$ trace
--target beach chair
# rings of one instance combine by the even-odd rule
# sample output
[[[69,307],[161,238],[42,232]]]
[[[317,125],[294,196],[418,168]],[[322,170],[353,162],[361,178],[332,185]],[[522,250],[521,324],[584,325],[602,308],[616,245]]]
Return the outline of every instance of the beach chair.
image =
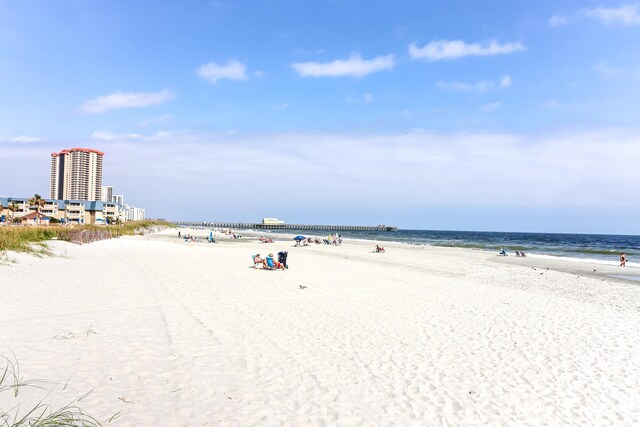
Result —
[[[262,261],[256,261],[255,259],[257,255],[257,254],[255,255],[251,255],[251,257],[253,264],[253,268],[257,269],[261,269],[265,268],[264,265]]]

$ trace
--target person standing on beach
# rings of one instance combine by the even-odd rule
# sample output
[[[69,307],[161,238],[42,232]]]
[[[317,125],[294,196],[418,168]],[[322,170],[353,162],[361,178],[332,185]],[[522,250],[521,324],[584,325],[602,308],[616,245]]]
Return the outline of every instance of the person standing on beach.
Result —
[[[626,257],[626,253],[622,252],[620,256],[620,266],[625,267],[626,265],[626,261],[627,261]]]

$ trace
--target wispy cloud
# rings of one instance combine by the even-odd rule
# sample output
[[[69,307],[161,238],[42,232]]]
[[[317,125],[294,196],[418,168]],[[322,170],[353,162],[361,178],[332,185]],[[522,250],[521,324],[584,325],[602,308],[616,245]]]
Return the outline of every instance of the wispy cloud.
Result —
[[[40,142],[44,140],[42,138],[24,135],[19,135],[21,136],[13,137],[5,140],[3,140],[7,142],[24,143],[29,143]]]
[[[436,83],[436,87],[443,90],[466,92],[480,92],[480,93],[496,89],[496,88],[503,89],[512,86],[512,80],[510,75],[504,75],[497,84],[485,80],[474,83],[466,83],[454,81],[455,82],[445,82],[441,81]]]
[[[375,98],[373,94],[369,92],[365,92],[364,94],[360,95],[353,95],[351,94],[347,96],[346,100],[347,102],[352,104],[365,103],[371,103],[375,101]]]
[[[91,140],[92,139],[103,141],[108,141],[128,139],[139,139],[137,140],[143,139],[143,136],[135,133],[119,134],[109,131],[94,131],[90,136]]]
[[[481,111],[484,112],[493,112],[497,110],[502,104],[501,102],[495,102],[491,103],[485,104],[481,106]]]
[[[633,5],[627,5],[616,8],[606,8],[602,7],[587,9],[584,12],[586,16],[597,20],[607,25],[612,25],[619,24],[627,26],[632,25],[640,25],[640,12],[637,6]]]
[[[304,62],[291,64],[292,67],[301,77],[363,77],[376,72],[393,70],[395,63],[394,55],[378,56],[369,60],[363,59],[357,54],[353,54],[348,60],[337,60],[330,62],[323,63],[315,62]]]
[[[493,84],[487,81],[482,81],[472,84],[454,81],[455,82],[448,82],[440,81],[436,83],[436,88],[443,90],[455,91],[464,92],[469,92],[474,91],[483,92],[493,88]]]
[[[138,122],[137,127],[140,128],[146,128],[166,123],[174,118],[175,116],[171,114],[164,114],[159,116],[146,119]]]
[[[568,17],[561,15],[553,15],[550,19],[548,24],[552,27],[558,27],[568,25],[570,21]]]
[[[612,66],[606,61],[601,61],[594,66],[594,71],[604,78],[629,77],[640,78],[640,70],[636,69],[616,67]]]
[[[246,66],[240,62],[235,60],[233,60],[223,65],[212,62],[205,64],[198,68],[197,73],[198,75],[213,84],[214,84],[223,79],[236,80],[248,80]]]
[[[159,92],[138,93],[132,92],[124,92],[118,91],[114,93],[91,100],[83,104],[80,109],[83,113],[92,114],[97,114],[107,112],[111,110],[127,108],[144,107],[161,104],[174,98],[175,94],[170,90],[166,89]]]
[[[319,55],[325,52],[325,49],[320,48],[320,49],[311,50],[299,49],[295,49],[293,53],[296,55]]]
[[[514,53],[526,49],[521,43],[517,42],[513,43],[509,42],[501,44],[497,41],[493,41],[482,43],[467,43],[461,40],[436,40],[420,48],[414,43],[409,46],[409,53],[412,59],[426,59],[432,61],[456,59],[471,56],[490,56]]]
[[[577,108],[578,108],[578,104],[574,103],[558,102],[560,101],[554,100],[550,100],[544,104],[545,108],[559,110],[573,110]]]

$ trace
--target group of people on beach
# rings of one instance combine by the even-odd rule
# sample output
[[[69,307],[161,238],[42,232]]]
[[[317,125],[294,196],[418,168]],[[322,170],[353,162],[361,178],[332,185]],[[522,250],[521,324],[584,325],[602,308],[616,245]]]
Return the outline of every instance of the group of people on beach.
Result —
[[[198,242],[197,237],[190,234],[186,234],[183,236],[182,236],[180,231],[178,231],[178,237],[183,239],[186,242]]]
[[[625,267],[627,261],[627,257],[625,252],[624,252],[620,254],[620,266]],[[527,255],[522,251],[517,251],[516,249],[515,253],[517,257],[524,257]],[[507,256],[507,254],[505,250],[501,247],[499,253],[499,255],[503,256]]]
[[[318,244],[333,245],[338,246],[342,244],[342,239],[340,234],[331,234],[326,238],[321,239],[317,237],[310,237],[301,240],[297,240],[295,244],[296,247],[301,246],[308,246],[311,244]]]
[[[526,257],[526,255],[524,251],[520,251],[516,250],[515,252],[515,256],[518,257]],[[502,256],[506,256],[508,255],[506,251],[501,247],[500,248],[499,255]]]

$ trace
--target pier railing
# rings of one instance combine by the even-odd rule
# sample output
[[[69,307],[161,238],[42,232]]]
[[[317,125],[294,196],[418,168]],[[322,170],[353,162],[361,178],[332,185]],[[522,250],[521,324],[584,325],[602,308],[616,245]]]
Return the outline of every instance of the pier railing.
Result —
[[[307,231],[373,231],[390,232],[397,231],[397,227],[384,225],[370,226],[340,225],[320,225],[298,224],[273,224],[253,223],[231,222],[188,221],[169,221],[181,227],[203,227],[212,228],[216,227],[221,228],[247,229],[264,230],[284,230]]]

